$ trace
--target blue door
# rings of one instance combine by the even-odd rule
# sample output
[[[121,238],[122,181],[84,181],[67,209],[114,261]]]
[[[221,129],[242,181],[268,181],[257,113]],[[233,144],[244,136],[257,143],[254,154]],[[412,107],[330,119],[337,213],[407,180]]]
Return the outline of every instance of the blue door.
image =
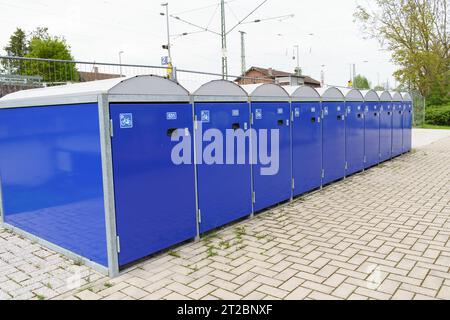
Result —
[[[346,105],[346,164],[347,169],[346,175],[351,175],[364,169],[364,117],[363,102],[348,102]]]
[[[250,215],[252,210],[251,167],[249,149],[250,143],[249,126],[250,122],[249,107],[248,103],[196,103],[195,108],[196,117],[200,122],[196,130],[196,136],[198,149],[197,158],[198,194],[200,214],[200,232],[205,232],[224,225],[237,219]],[[222,150],[213,151],[207,145],[218,142],[208,137],[210,132],[223,136]],[[225,148],[225,144],[231,143],[230,147]],[[233,150],[233,154],[229,154],[230,148]],[[218,157],[209,159],[209,155]],[[222,157],[217,152],[223,152]],[[200,140],[203,135],[206,139]]]
[[[256,130],[258,147],[258,161],[253,166],[253,172],[255,199],[254,210],[259,211],[284,201],[290,199],[292,193],[291,170],[291,162],[290,104],[285,102],[278,103],[274,102],[265,103],[263,102],[252,102],[253,128]],[[279,137],[279,141],[273,141],[272,137]],[[272,149],[272,143],[278,148]],[[271,157],[269,163],[267,156]]]
[[[385,101],[381,107],[380,114],[380,162],[382,162],[390,159],[392,155],[392,126],[393,112],[391,104]]]
[[[365,168],[368,168],[378,164],[380,160],[380,123],[379,108],[376,102],[368,102],[365,106]]]
[[[192,108],[190,104],[111,104],[110,112],[114,130],[112,144],[117,231],[120,241],[119,265],[122,266],[196,236],[195,191],[195,184],[193,158],[189,151],[177,153],[186,157],[186,164],[181,164],[172,155],[173,149],[178,143],[171,140],[192,141]]]
[[[392,155],[393,157],[397,156],[401,154],[403,149],[403,111],[402,104],[397,102],[395,103],[394,104],[393,116],[392,135]]]
[[[321,107],[320,102],[302,103],[297,102],[292,104],[293,113],[292,134],[292,146],[293,150],[292,155],[293,161],[292,165],[294,182],[294,197],[315,189],[321,186],[322,152],[322,138],[321,115]]]
[[[322,107],[323,109],[323,171],[323,179],[322,183],[325,185],[342,178],[345,176],[345,113],[344,102],[324,102]]]
[[[411,103],[407,103],[409,104],[405,104],[404,108],[403,121],[403,153],[408,152],[411,150],[412,140],[412,128],[413,112]]]

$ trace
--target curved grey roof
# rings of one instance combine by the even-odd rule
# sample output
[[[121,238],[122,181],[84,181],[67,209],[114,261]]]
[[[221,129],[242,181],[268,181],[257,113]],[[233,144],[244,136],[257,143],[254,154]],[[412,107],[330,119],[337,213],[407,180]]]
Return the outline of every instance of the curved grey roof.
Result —
[[[380,99],[377,93],[373,90],[361,90],[361,92],[364,97],[364,101],[375,102],[379,102],[380,100]]]
[[[412,98],[410,94],[411,93],[405,92],[403,94],[402,92],[403,101],[412,101]]]
[[[304,101],[311,102],[320,101],[320,95],[317,91],[317,90],[312,87],[308,86],[284,86],[283,88],[287,91],[293,101]]]
[[[379,98],[379,101],[386,102],[391,102],[392,100],[392,96],[390,92],[388,91],[377,91],[377,94]]]
[[[26,90],[19,91],[5,96],[0,99],[0,107],[30,106],[64,104],[97,102],[99,96],[104,94],[113,97],[121,96],[127,102],[132,95],[135,101],[189,101],[189,92],[176,82],[162,77],[150,75],[122,78],[118,78],[79,83],[66,85]]]
[[[320,88],[317,90],[321,96],[321,100],[324,101],[328,101],[332,102],[333,101],[339,102],[341,101],[345,101],[345,99],[344,95],[340,89],[336,87],[329,87],[325,88]]]
[[[231,81],[225,80],[214,80],[201,85],[198,89],[191,93],[194,97],[194,101],[248,101],[248,96],[245,90],[235,83]]]
[[[263,83],[259,84],[242,85],[242,87],[248,94],[252,101],[289,101],[289,94],[284,88],[279,85],[270,83]]]
[[[340,90],[344,96],[346,101],[364,102],[364,97],[361,91],[357,89],[351,88],[340,88]]]
[[[392,100],[393,101],[399,102],[403,102],[403,98],[401,94],[402,93],[396,92],[391,92]]]

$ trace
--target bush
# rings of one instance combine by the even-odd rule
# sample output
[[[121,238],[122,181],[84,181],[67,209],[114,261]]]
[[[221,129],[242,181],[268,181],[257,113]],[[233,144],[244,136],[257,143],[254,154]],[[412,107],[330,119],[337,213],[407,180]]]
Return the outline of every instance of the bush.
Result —
[[[444,105],[440,106],[431,106],[426,108],[426,122],[427,124],[444,126],[450,126],[450,105]]]

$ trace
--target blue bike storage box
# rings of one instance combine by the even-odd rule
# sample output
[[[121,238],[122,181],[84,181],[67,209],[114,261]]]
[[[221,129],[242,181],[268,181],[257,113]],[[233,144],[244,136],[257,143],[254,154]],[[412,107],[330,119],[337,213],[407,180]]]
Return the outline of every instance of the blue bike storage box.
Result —
[[[173,147],[183,139],[192,140],[193,126],[193,113],[188,92],[176,82],[157,76],[128,77],[22,91],[0,98],[0,157],[2,221],[4,225],[71,257],[82,260],[89,265],[112,276],[117,275],[120,267],[181,242],[197,236],[195,193],[195,175],[193,158],[188,159],[187,164],[180,165],[174,162],[171,155]]]
[[[291,132],[290,117],[291,111],[288,93],[281,86],[274,84],[258,84],[254,85],[246,85],[242,86],[249,95],[251,111],[252,128],[256,131],[257,138],[255,142],[258,151],[253,166],[253,189],[254,211],[257,212],[289,199],[292,197],[291,156]],[[273,157],[271,163],[266,163],[266,156]],[[277,150],[278,155],[274,154]],[[273,144],[275,141],[277,145]]]
[[[292,161],[293,195],[294,197],[321,187],[322,161],[322,127],[320,94],[314,88],[307,86],[290,86],[285,88],[291,96],[292,122]]]

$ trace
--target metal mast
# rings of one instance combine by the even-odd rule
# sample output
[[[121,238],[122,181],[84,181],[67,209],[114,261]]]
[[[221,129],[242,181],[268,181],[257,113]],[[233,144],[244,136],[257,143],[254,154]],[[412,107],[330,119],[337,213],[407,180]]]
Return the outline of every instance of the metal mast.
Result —
[[[169,61],[173,65],[171,53],[170,35],[169,14],[169,6],[167,2],[162,4],[160,5],[164,7],[165,7],[166,11],[165,16],[166,14],[166,22],[167,40],[167,46]]]
[[[241,74],[244,75],[245,75],[246,71],[246,61],[245,44],[245,34],[247,34],[243,31],[239,31],[241,35]]]
[[[225,0],[221,0],[221,31],[222,51],[222,78],[227,80],[228,76],[227,53],[227,46],[226,37],[227,33],[226,30],[225,9]]]

